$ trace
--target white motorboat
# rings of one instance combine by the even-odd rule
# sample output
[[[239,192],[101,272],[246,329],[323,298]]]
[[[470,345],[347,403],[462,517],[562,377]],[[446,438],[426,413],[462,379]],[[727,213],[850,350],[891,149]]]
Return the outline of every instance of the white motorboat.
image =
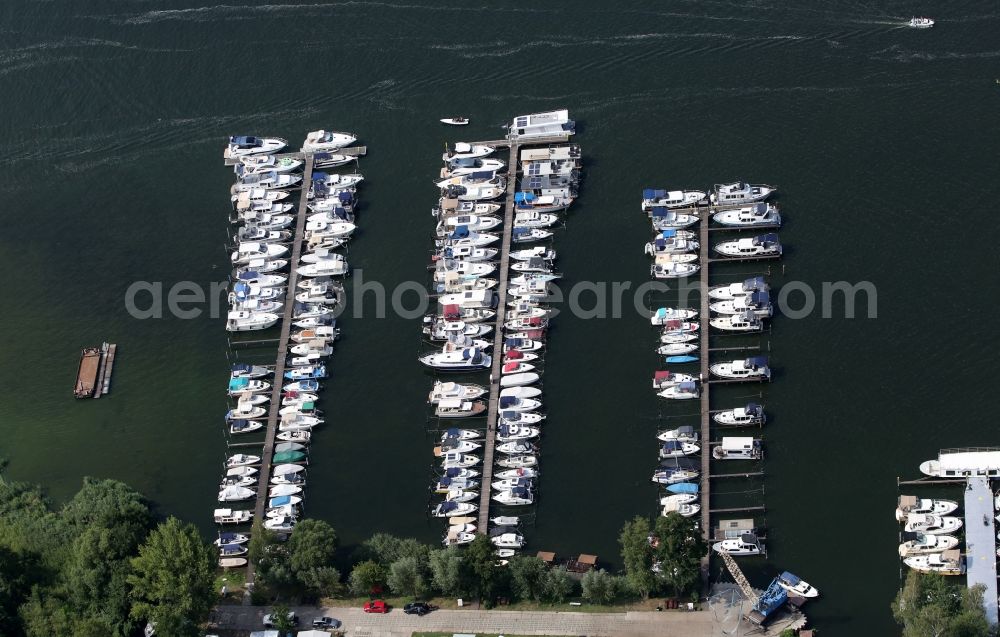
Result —
[[[697,252],[700,246],[699,242],[689,237],[692,233],[686,231],[664,230],[662,233],[644,246],[644,253],[650,256],[657,256],[667,254],[679,254]]]
[[[771,374],[767,356],[758,356],[726,362],[714,364],[709,367],[710,374],[721,378],[745,380],[770,380]]]
[[[467,516],[475,512],[478,507],[472,503],[464,502],[445,501],[435,506],[431,511],[431,515],[435,517],[448,517]]]
[[[514,224],[516,227],[531,228],[546,228],[555,225],[559,219],[557,215],[550,213],[546,213],[535,211],[516,212],[514,219]]]
[[[700,446],[691,442],[677,439],[664,441],[659,450],[659,456],[661,459],[674,458],[678,458],[695,454],[701,450]]]
[[[945,516],[957,510],[959,505],[956,501],[936,499],[920,498],[915,496],[901,495],[898,500],[898,505],[895,513],[897,521],[901,522],[907,519],[910,514],[930,514],[940,516]]]
[[[477,248],[469,246],[448,246],[441,249],[437,255],[446,260],[453,259],[469,262],[483,262],[495,259],[499,253],[499,250],[494,248]]]
[[[226,420],[260,418],[267,413],[265,408],[248,403],[238,403],[236,407],[228,411],[226,415]]]
[[[737,538],[731,538],[713,544],[712,547],[717,553],[727,553],[731,556],[747,556],[760,555],[762,551],[760,544],[756,536],[750,533],[746,533]]]
[[[261,203],[272,204],[287,198],[290,193],[286,191],[276,190],[271,190],[264,188],[251,188],[231,195],[231,200],[238,211],[249,208],[255,203]]]
[[[476,430],[466,429],[450,428],[441,433],[441,438],[442,442],[453,439],[462,441],[477,440],[481,439],[484,435],[482,433]]]
[[[269,517],[263,521],[263,527],[268,530],[278,533],[291,533],[293,530],[296,523],[294,518],[285,516],[273,518]]]
[[[551,281],[537,279],[525,280],[520,284],[514,284],[513,287],[508,288],[508,295],[518,302],[526,300],[544,302],[548,300],[551,295]]]
[[[268,172],[253,173],[244,175],[230,189],[231,194],[236,195],[242,192],[251,191],[256,189],[277,190],[281,190],[293,188],[299,185],[302,180],[302,176],[297,174],[279,173],[275,171],[266,171]]]
[[[223,480],[220,485],[220,489],[222,489],[233,486],[242,487],[251,487],[259,481],[255,477],[247,476],[242,477],[228,477]]]
[[[657,279],[670,279],[687,277],[697,273],[700,267],[697,263],[691,263],[669,262],[667,263],[656,263],[651,266],[651,275]]]
[[[531,228],[523,226],[515,226],[512,230],[511,240],[513,244],[524,243],[529,243],[544,240],[549,238],[554,235],[552,231],[539,228]]]
[[[353,156],[343,154],[324,152],[315,153],[313,158],[314,162],[314,168],[323,170],[324,169],[339,167],[357,160],[357,158]]]
[[[484,232],[492,229],[502,224],[502,220],[498,217],[486,215],[465,214],[448,217],[439,222],[437,229],[438,236],[449,236],[459,232],[459,228],[464,228],[469,232]]]
[[[731,206],[747,204],[765,200],[775,192],[776,188],[765,185],[753,185],[743,182],[716,185],[714,192],[710,196],[710,204],[721,206]]]
[[[272,243],[246,242],[238,244],[237,248],[231,255],[231,261],[235,264],[248,264],[257,259],[277,259],[288,254],[289,250],[288,246]]]
[[[657,354],[665,356],[671,356],[688,355],[698,350],[698,345],[690,343],[667,343],[657,348]]]
[[[290,227],[293,221],[292,215],[264,212],[250,211],[240,215],[240,221],[248,227],[252,227],[269,231],[278,231],[286,229]],[[291,204],[268,204],[277,209],[285,206],[291,207]]]
[[[758,426],[763,425],[766,421],[766,416],[761,405],[754,403],[749,403],[744,406],[728,410],[721,411],[714,413],[712,417],[715,422],[724,426]]]
[[[214,521],[218,524],[244,524],[250,521],[253,516],[253,512],[246,510],[237,510],[226,508],[214,509]]]
[[[231,332],[264,330],[273,326],[282,318],[277,314],[268,312],[254,312],[242,310],[236,310],[227,312],[226,330]]]
[[[952,549],[944,552],[913,556],[904,558],[903,562],[911,569],[928,573],[935,573],[941,575],[961,575],[965,573],[965,563],[959,550]]]
[[[496,460],[497,466],[507,469],[531,468],[537,466],[537,457],[529,454],[517,455],[502,456]]]
[[[760,257],[779,256],[783,253],[777,234],[770,233],[750,238],[743,238],[732,241],[722,242],[714,246],[715,251],[724,256],[734,258]]]
[[[819,596],[818,590],[814,587],[797,576],[787,571],[783,571],[777,578],[778,584],[787,591],[796,596],[806,598],[814,598]]]
[[[294,413],[287,413],[283,414],[278,428],[279,431],[294,431],[309,430],[316,426],[323,424],[324,419],[316,416],[311,416],[296,412]]]
[[[242,274],[246,272],[255,271],[262,274],[272,273],[284,269],[288,264],[288,260],[282,259],[252,258],[244,265],[237,267],[235,271],[237,275]]]
[[[509,253],[509,257],[515,261],[529,261],[533,259],[542,259],[550,262],[556,258],[556,251],[551,248],[543,246],[535,246],[535,247],[516,250]]]
[[[328,173],[320,171],[312,173],[311,179],[312,185],[321,184],[326,187],[327,191],[339,192],[354,188],[359,184],[364,181],[364,176],[359,173],[344,174],[334,173]],[[335,207],[340,203],[338,197],[336,202],[331,202],[331,206]],[[319,206],[319,202],[314,202],[313,207]]]
[[[447,163],[452,161],[485,157],[495,152],[496,148],[491,146],[479,144],[473,145],[463,142],[457,142],[445,151],[442,156],[442,160]]]
[[[904,558],[924,554],[937,553],[957,547],[959,543],[958,537],[947,535],[937,535],[921,533],[905,532],[901,535],[904,542],[899,545],[898,550],[899,555]]]
[[[249,271],[240,273],[237,278],[238,282],[264,287],[276,287],[283,286],[287,281],[287,276],[272,274],[265,274],[253,271]]]
[[[961,518],[950,516],[940,516],[931,514],[917,513],[907,515],[904,530],[908,532],[916,532],[935,535],[951,534],[962,528],[963,522]]]
[[[522,468],[507,469],[503,471],[495,472],[494,471],[493,478],[501,480],[532,478],[538,477],[540,474],[538,470],[530,467],[520,467]],[[505,524],[493,521],[500,526],[509,525],[514,525],[518,522],[512,522]]]
[[[659,396],[668,399],[678,400],[695,399],[700,396],[700,391],[697,383],[693,382],[684,382],[668,387],[658,393]]]
[[[459,398],[449,398],[438,401],[434,413],[438,418],[454,418],[473,417],[482,414],[486,411],[486,405],[480,401],[475,401],[463,400]]]
[[[441,191],[446,197],[458,199],[460,201],[478,201],[495,199],[505,194],[506,188],[506,180],[502,177],[497,177],[488,181],[473,183],[469,183],[462,185],[451,185]]]
[[[754,291],[747,295],[727,300],[715,301],[709,305],[710,311],[720,314],[741,314],[750,312],[761,318],[770,318],[773,314],[773,308],[768,291]]]
[[[709,324],[713,328],[721,331],[734,332],[758,332],[764,330],[764,325],[761,319],[755,314],[751,312],[744,312],[737,314],[720,316],[710,319]]]
[[[501,411],[500,414],[499,424],[509,426],[515,425],[522,426],[537,424],[544,420],[545,416],[537,413],[529,412]]]
[[[269,230],[261,227],[248,225],[239,229],[233,237],[236,242],[282,243],[289,242],[292,238],[292,232],[285,230]]]
[[[478,456],[456,452],[449,452],[441,455],[441,467],[445,470],[456,468],[469,468],[478,465],[481,460]]]
[[[677,484],[697,479],[699,475],[698,470],[693,470],[677,468],[671,468],[659,469],[654,472],[651,479],[654,483],[665,485]]]
[[[504,339],[503,350],[511,360],[527,360],[523,357],[512,355],[508,355],[512,352],[527,353],[536,352],[544,348],[544,344],[542,341],[533,339],[508,337]]]
[[[654,374],[652,383],[653,389],[662,389],[682,383],[687,382],[694,382],[698,380],[698,377],[690,374],[678,373],[667,370],[656,370]]]
[[[482,248],[490,245],[500,240],[500,236],[494,233],[476,232],[470,231],[465,228],[459,227],[449,234],[443,239],[436,240],[435,244],[439,247],[468,248]]]
[[[241,501],[250,499],[256,496],[256,492],[255,491],[246,487],[230,486],[221,490],[218,495],[218,501],[223,502]]]
[[[718,211],[713,217],[713,221],[721,225],[741,228],[764,227],[777,227],[781,225],[781,218],[779,210],[775,205],[765,202],[761,202],[752,205],[731,210]]]
[[[456,477],[442,476],[433,487],[434,493],[447,494],[451,491],[456,489],[465,491],[475,489],[480,485],[479,481],[468,477]]]
[[[695,431],[693,426],[686,425],[673,429],[664,431],[657,434],[657,439],[664,442],[671,440],[675,440],[683,442],[698,442],[699,434]]]
[[[280,173],[293,172],[301,168],[304,164],[303,160],[292,157],[278,157],[275,155],[251,155],[239,157],[240,163],[234,168],[237,175],[274,171]]]
[[[709,298],[715,300],[730,300],[748,297],[755,292],[769,292],[769,287],[763,277],[753,277],[740,282],[727,285],[714,287],[709,290]]]
[[[671,331],[660,334],[659,342],[663,344],[682,344],[697,340],[699,338],[697,333],[693,332],[687,332]]]
[[[428,402],[435,405],[443,400],[455,399],[464,400],[473,400],[484,396],[488,391],[485,387],[473,384],[462,384],[454,382],[448,382],[436,381],[431,391],[428,396]]]
[[[935,25],[935,21],[929,18],[923,17],[912,17],[908,23],[909,28],[923,29],[930,28]]]
[[[302,493],[302,487],[298,485],[281,484],[283,485],[276,485],[269,487],[268,496],[270,498],[296,495]]]
[[[284,441],[307,443],[311,440],[311,432],[307,430],[298,430],[296,431],[289,431],[279,432],[276,436],[277,439]]]
[[[662,507],[661,514],[662,516],[666,516],[672,513],[677,513],[683,517],[688,518],[695,516],[700,512],[701,508],[699,504],[687,503],[679,503],[674,501],[670,501]]]
[[[232,310],[236,311],[239,310],[255,313],[276,313],[282,310],[284,302],[276,300],[265,300],[253,298],[241,301],[237,300],[233,294],[230,294],[229,300]]]
[[[498,548],[519,549],[523,547],[525,543],[523,536],[515,533],[504,533],[502,534],[491,538],[492,543]]]
[[[230,433],[235,435],[238,434],[250,433],[261,429],[265,426],[263,422],[255,420],[238,419],[229,421],[229,427]]]
[[[487,182],[497,184],[500,182],[496,181],[499,176],[495,169],[485,169],[463,172],[456,174],[451,174],[434,182],[438,188],[446,190],[452,187],[458,187],[477,186]]]
[[[340,238],[349,236],[357,229],[354,223],[335,220],[327,215],[315,215],[308,220],[305,227],[305,231],[315,237],[333,237]]]
[[[332,347],[325,343],[326,341],[321,340],[316,343],[310,342],[302,343],[292,346],[289,350],[294,356],[312,359],[329,356],[333,353]],[[314,361],[308,364],[313,364]]]
[[[540,431],[537,427],[530,427],[515,425],[502,425],[497,428],[497,441],[502,442],[510,442],[533,439],[539,437]]]
[[[442,371],[472,371],[490,368],[492,360],[491,356],[476,348],[466,348],[458,351],[433,353],[419,357],[418,360],[426,366]]]
[[[317,130],[308,133],[301,149],[304,152],[314,152],[333,151],[348,146],[358,140],[352,133]]]
[[[471,262],[452,259],[439,259],[435,265],[435,272],[434,277],[435,281],[441,282],[445,281],[449,273],[453,273],[465,278],[476,278],[488,276],[496,270],[496,266],[492,264]]]
[[[705,192],[696,190],[673,190],[653,189],[649,188],[643,190],[643,195],[641,207],[644,211],[659,207],[670,208],[683,208],[695,206],[704,203],[707,196]]]
[[[443,118],[439,120],[441,123],[454,126],[464,126],[469,124],[469,119],[464,117],[452,117],[450,118]]]
[[[533,384],[541,378],[537,372],[523,372],[521,373],[507,374],[502,376],[500,380],[500,386],[503,388],[520,386]]]
[[[459,488],[455,488],[448,490],[445,494],[445,501],[460,503],[470,502],[479,499],[479,492],[474,490],[470,490]]]
[[[499,444],[495,447],[497,452],[509,455],[535,454],[537,450],[536,446],[532,443],[523,439],[521,440],[515,440]]]
[[[525,506],[533,504],[534,500],[533,493],[525,487],[517,487],[510,490],[500,491],[492,496],[492,500],[500,504],[508,506]]]
[[[654,261],[654,265],[661,265],[682,264],[693,263],[699,259],[698,255],[694,253],[660,253],[655,256]]]
[[[349,265],[343,255],[337,254],[333,254],[330,258],[326,258],[315,262],[299,266],[296,270],[299,275],[305,277],[336,276],[344,276],[349,270]]]
[[[517,411],[522,412],[531,411],[539,409],[542,405],[541,401],[534,398],[525,398],[513,396],[501,396],[498,402],[500,411]]]
[[[690,309],[682,309],[662,307],[655,310],[650,319],[652,326],[661,326],[666,324],[670,321],[686,321],[697,316],[698,312]],[[697,330],[696,326],[691,332]],[[697,326],[697,323],[692,324]]]
[[[700,218],[697,214],[681,213],[661,207],[652,209],[651,214],[653,229],[659,231],[674,229],[682,229],[690,227],[696,224]]]
[[[540,396],[542,392],[541,389],[533,387],[514,387],[501,390],[499,395],[501,399],[509,397],[523,399],[531,399]]]
[[[226,156],[232,158],[239,158],[254,155],[261,155],[277,153],[287,146],[287,141],[283,139],[274,137],[238,136],[230,136],[226,152]]]
[[[659,502],[661,506],[666,507],[678,504],[688,504],[697,501],[699,496],[697,494],[689,493],[685,493],[681,494],[673,494],[661,497]]]
[[[569,186],[575,182],[569,179],[556,177],[539,178],[529,177],[527,183],[534,187],[540,187],[541,191],[520,191],[515,193],[515,212],[520,213],[527,211],[533,211],[541,213],[552,213],[567,209],[575,199],[575,189]]]

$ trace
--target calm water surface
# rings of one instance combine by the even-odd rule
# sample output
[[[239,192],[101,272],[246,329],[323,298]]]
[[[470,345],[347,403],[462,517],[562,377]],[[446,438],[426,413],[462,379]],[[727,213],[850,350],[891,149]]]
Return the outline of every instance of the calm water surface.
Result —
[[[219,319],[135,321],[124,312],[123,291],[135,280],[208,283],[225,279],[229,172],[220,164],[224,135],[245,132],[300,138],[320,127],[358,131],[369,148],[360,229],[349,255],[352,266],[388,286],[425,276],[439,151],[452,136],[436,119],[456,112],[472,116],[468,138],[494,138],[512,114],[567,106],[578,121],[587,161],[585,187],[556,243],[566,281],[646,281],[648,224],[637,208],[642,186],[695,187],[741,177],[780,185],[788,255],[772,272],[772,283],[871,280],[878,288],[878,319],[820,318],[778,318],[766,339],[777,375],[762,397],[768,407],[764,495],[758,483],[719,483],[716,507],[732,501],[766,503],[770,560],[746,566],[761,587],[776,569],[792,569],[823,590],[808,615],[831,636],[893,633],[887,605],[898,585],[893,509],[896,475],[909,476],[941,446],[996,443],[988,397],[997,371],[995,324],[997,201],[999,11],[993,2],[677,2],[473,3],[414,1],[239,4],[108,0],[88,3],[6,2],[0,9],[0,196],[0,263],[7,274],[0,377],[0,448],[13,478],[42,482],[58,500],[74,492],[85,474],[123,479],[152,497],[161,511],[196,521],[207,531],[225,445],[222,429],[228,345]],[[649,483],[659,416],[692,414],[687,406],[662,406],[649,389],[654,337],[642,318],[630,313],[620,320],[560,317],[551,335],[545,382],[547,412],[542,485],[531,549],[595,553],[615,568],[617,531],[626,517],[655,511],[656,491]],[[436,541],[441,525],[425,519],[430,453],[423,402],[431,381],[416,362],[420,325],[404,319],[345,318],[324,400],[329,422],[315,442],[308,513],[330,520],[348,545],[379,529]],[[107,339],[120,343],[111,396],[82,403],[69,398],[80,348]],[[939,21],[929,32],[899,27],[911,15],[927,12]],[[742,403],[753,390],[730,388],[717,392],[716,406]],[[712,274],[723,283],[762,269],[733,265]]]

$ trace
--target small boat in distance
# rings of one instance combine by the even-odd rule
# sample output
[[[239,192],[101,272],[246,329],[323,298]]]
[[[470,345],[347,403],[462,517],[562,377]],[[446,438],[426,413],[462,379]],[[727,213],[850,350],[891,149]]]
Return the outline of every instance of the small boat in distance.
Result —
[[[929,18],[923,17],[912,17],[908,24],[910,28],[922,29],[934,27],[935,21]]]
[[[461,126],[468,125],[470,121],[468,118],[457,116],[458,117],[444,118],[438,120],[443,124],[455,126]]]

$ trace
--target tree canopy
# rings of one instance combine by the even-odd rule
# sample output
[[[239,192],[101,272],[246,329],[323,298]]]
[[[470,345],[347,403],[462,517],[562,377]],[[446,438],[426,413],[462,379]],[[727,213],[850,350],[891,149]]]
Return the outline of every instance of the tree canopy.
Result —
[[[893,617],[903,628],[903,637],[986,637],[991,634],[983,606],[983,588],[978,586],[971,589],[950,582],[943,576],[936,574],[926,574],[911,570],[908,574],[903,588],[898,594],[892,605]]]

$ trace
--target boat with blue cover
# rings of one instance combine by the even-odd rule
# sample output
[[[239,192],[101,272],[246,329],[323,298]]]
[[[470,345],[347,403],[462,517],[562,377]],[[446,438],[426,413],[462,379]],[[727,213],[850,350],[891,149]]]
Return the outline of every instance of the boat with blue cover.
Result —
[[[699,360],[699,356],[687,355],[676,355],[666,357],[665,362],[669,364],[670,363],[690,363],[695,362]]]
[[[770,615],[788,601],[788,594],[785,588],[781,584],[778,578],[775,578],[753,607],[749,617],[750,621],[756,624],[761,625],[766,622]]]
[[[682,483],[671,484],[666,487],[666,490],[671,493],[678,494],[698,494],[699,490],[699,486],[697,483],[687,482],[680,482]]]
[[[264,423],[256,420],[243,419],[229,420],[229,429],[231,434],[237,434],[250,433],[261,429],[264,427]]]
[[[247,364],[243,363],[238,363],[231,366],[231,379],[241,378],[254,379],[258,379],[273,374],[273,370],[267,367]]]
[[[812,598],[820,596],[818,590],[797,576],[790,572],[784,570],[776,579],[781,587],[791,593],[800,597]]]
[[[326,369],[324,365],[318,365],[314,366],[304,366],[289,370],[284,372],[284,378],[291,380],[295,380],[314,379],[325,378],[327,375]]]
[[[237,395],[249,392],[254,393],[261,393],[270,391],[271,387],[270,383],[263,381],[246,377],[237,377],[229,379],[228,392],[231,395]]]

